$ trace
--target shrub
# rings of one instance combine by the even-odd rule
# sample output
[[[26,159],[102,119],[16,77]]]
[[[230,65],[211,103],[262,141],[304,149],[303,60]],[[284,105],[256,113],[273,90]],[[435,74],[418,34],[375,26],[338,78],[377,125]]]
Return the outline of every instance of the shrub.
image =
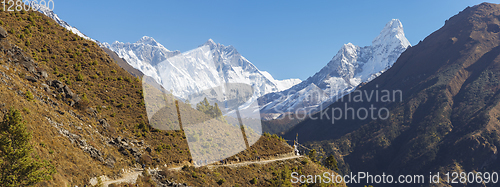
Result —
[[[32,112],[27,108],[23,108],[23,112],[27,113],[25,114],[30,114]]]
[[[80,100],[77,104],[77,108],[81,109],[82,110],[87,109],[90,103],[90,102],[85,93],[84,92],[81,98],[81,102]]]
[[[25,95],[28,101],[32,101],[34,99],[34,95],[28,90],[29,91],[26,91]]]
[[[227,181],[224,179],[220,179],[216,182],[220,185],[221,185]]]
[[[75,71],[81,71],[81,64],[79,63],[77,64],[75,64],[74,67]]]
[[[84,78],[83,75],[79,73],[76,79],[76,81],[83,81]]]
[[[256,178],[252,178],[254,179],[250,180],[251,185],[252,184],[256,184],[257,183],[257,179]]]

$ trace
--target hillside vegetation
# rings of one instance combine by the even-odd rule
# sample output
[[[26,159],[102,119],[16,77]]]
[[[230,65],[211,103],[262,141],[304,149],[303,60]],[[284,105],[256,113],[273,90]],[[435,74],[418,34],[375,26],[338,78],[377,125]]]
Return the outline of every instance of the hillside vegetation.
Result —
[[[0,108],[4,114],[10,108],[20,110],[26,122],[27,130],[32,133],[33,138],[31,142],[35,151],[41,159],[49,161],[55,168],[54,179],[38,184],[42,186],[82,186],[88,183],[90,178],[103,175],[113,178],[119,177],[121,169],[140,166],[137,164],[144,164],[149,167],[192,165],[192,160],[185,132],[180,129],[174,130],[160,130],[150,126],[144,100],[142,80],[133,76],[120,67],[95,43],[84,39],[68,31],[49,18],[38,12],[10,12],[0,11],[0,25],[6,32],[6,38],[0,39]],[[253,157],[252,153],[256,152],[261,156],[289,153],[291,149],[277,139],[263,137],[251,149],[241,153],[240,159]],[[210,117],[186,104],[179,102],[178,106],[187,119],[204,121]],[[178,118],[175,111],[168,109],[164,120],[174,125]]]

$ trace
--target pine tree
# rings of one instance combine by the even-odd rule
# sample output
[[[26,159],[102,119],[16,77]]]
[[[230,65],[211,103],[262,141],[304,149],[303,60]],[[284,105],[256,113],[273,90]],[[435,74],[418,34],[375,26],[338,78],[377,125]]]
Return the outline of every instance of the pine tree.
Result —
[[[46,161],[39,161],[32,158],[33,147],[29,143],[31,139],[31,134],[27,131],[21,115],[19,111],[12,109],[10,109],[0,124],[0,183],[3,186],[29,186],[39,182],[52,179],[52,175],[55,171],[54,167]]]
[[[291,171],[288,167],[286,164],[284,170],[280,170],[273,172],[274,178],[270,180],[270,186],[275,187],[285,187],[292,186],[291,181]]]
[[[199,111],[204,113],[213,118],[218,118],[222,116],[222,113],[217,103],[214,103],[213,107],[208,101],[207,98],[203,98],[205,99],[199,103],[197,103],[196,108]],[[223,120],[223,118],[220,119]]]
[[[197,110],[202,112],[206,114],[209,114],[207,113],[211,110],[210,106],[211,107],[209,102],[208,101],[206,97],[205,96],[204,100],[197,104],[196,107]]]
[[[213,113],[213,117],[218,117],[222,116],[222,112],[221,112],[220,108],[219,108],[217,103],[216,102],[213,108],[212,107]]]
[[[331,155],[327,157],[325,161],[325,165],[330,169],[334,169],[338,171],[339,170],[338,167],[337,162],[334,156],[332,155]]]
[[[312,162],[317,163],[318,161],[317,155],[317,151],[315,149],[311,149],[308,155],[308,156]]]

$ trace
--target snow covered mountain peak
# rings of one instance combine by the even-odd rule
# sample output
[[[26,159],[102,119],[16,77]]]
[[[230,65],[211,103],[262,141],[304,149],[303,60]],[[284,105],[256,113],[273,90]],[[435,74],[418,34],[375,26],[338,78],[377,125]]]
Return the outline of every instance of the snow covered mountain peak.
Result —
[[[311,112],[318,111],[334,102],[338,98],[354,90],[360,83],[371,81],[392,66],[402,52],[411,45],[405,37],[402,24],[398,19],[391,19],[385,26],[380,33],[372,42],[371,46],[360,47],[350,43],[344,44],[328,64],[313,76],[289,89],[279,93],[272,93],[259,98],[259,104],[262,106],[261,113],[273,114],[272,116],[279,116],[274,114],[279,113],[297,112],[299,110],[306,113]],[[315,96],[313,100],[302,99],[302,94],[311,95],[318,92],[318,88],[324,92],[325,96]],[[317,85],[317,89],[310,89],[315,87]]]
[[[116,41],[111,44],[104,42],[103,45],[108,48],[116,52],[120,57],[125,59],[128,62],[135,68],[140,70],[142,69],[138,67],[146,64],[141,64],[143,63],[149,64],[153,66],[165,60],[170,57],[174,56],[181,53],[178,51],[171,51],[166,48],[161,44],[157,42],[154,38],[147,36],[143,36],[141,39],[134,43],[125,43]]]
[[[168,49],[163,46],[163,45],[159,43],[152,37],[147,36],[143,36],[141,39],[136,42],[136,44],[140,44],[141,43],[147,45],[149,45],[157,47],[167,49],[165,50],[169,51]]]
[[[409,46],[410,44],[408,40],[406,38],[404,34],[404,31],[402,23],[397,19],[393,19],[389,22],[388,22],[380,33],[372,42],[372,46],[376,46],[377,45],[395,43],[399,44],[403,46]]]
[[[212,39],[210,39],[202,45],[200,45],[200,47],[205,46],[210,46],[208,47],[212,50],[216,50],[227,53],[232,53],[236,55],[239,55],[238,51],[233,47],[235,46],[230,45],[226,46],[222,44],[214,42]]]
[[[208,41],[203,44],[203,45],[216,46],[217,45],[212,39],[208,39],[210,40],[206,40]]]

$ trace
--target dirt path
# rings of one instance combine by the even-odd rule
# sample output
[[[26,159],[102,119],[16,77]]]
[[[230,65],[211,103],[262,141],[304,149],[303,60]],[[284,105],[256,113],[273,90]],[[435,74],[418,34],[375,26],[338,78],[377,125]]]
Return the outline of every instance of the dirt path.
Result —
[[[143,171],[142,169],[129,169],[131,170],[127,170],[122,173],[122,177],[118,179],[114,180],[111,179],[106,176],[100,176],[101,183],[103,187],[108,187],[108,185],[113,184],[125,183],[129,183],[131,184],[135,183],[139,175],[141,175]],[[90,179],[90,184],[93,186],[97,185],[99,183],[97,177]]]
[[[129,169],[131,170],[124,171],[121,178],[115,180],[109,179],[109,178],[105,176],[100,176],[101,180],[104,187],[108,187],[108,185],[112,184],[127,183],[131,183],[131,184],[135,183],[139,175],[142,175],[143,169]],[[248,161],[222,165],[212,165],[202,166],[211,169],[222,167],[229,167],[233,168],[238,167],[245,166],[253,164],[267,164],[267,163],[298,158],[299,158],[303,156],[297,156],[293,155],[295,156],[290,156],[279,158],[272,159],[268,160],[254,161]],[[97,178],[93,178],[89,181],[91,185],[96,185],[98,182]],[[179,171],[181,170],[183,166],[178,166],[180,167],[172,167],[168,169],[170,170]],[[156,169],[147,169],[148,171],[153,170],[158,170]]]
[[[143,171],[141,170],[137,170],[130,173],[128,173],[122,174],[122,178],[114,180],[112,180],[104,181],[103,184],[104,187],[108,187],[109,184],[129,183],[133,184],[134,183],[135,183],[139,175],[141,175]]]
[[[213,169],[213,168],[224,167],[239,167],[248,165],[253,164],[266,164],[272,162],[284,160],[293,159],[302,157],[303,156],[299,156],[293,155],[295,156],[291,156],[279,158],[267,160],[255,161],[249,161],[236,163],[232,164],[222,165],[208,165],[208,168]]]
[[[255,161],[248,161],[235,163],[231,164],[217,165],[211,165],[201,166],[203,167],[207,167],[210,169],[222,167],[230,167],[234,168],[235,167],[239,167],[248,165],[253,164],[266,164],[272,162],[283,160],[293,159],[303,157],[301,156],[297,156],[293,155],[295,156],[290,156],[279,158],[267,160]],[[178,166],[180,167],[174,167],[168,169],[177,171],[181,170],[183,166]]]

